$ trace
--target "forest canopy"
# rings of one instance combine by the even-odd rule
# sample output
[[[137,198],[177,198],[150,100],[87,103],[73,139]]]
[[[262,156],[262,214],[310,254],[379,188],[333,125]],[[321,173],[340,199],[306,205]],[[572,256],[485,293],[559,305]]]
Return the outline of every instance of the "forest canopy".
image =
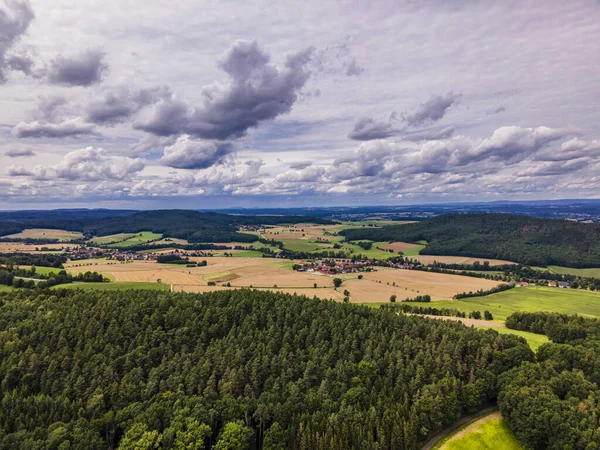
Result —
[[[427,240],[427,245],[419,254],[447,256],[468,256],[513,261],[521,264],[538,266],[555,265],[573,267],[600,267],[600,224],[588,223],[580,223],[555,219],[545,219],[526,216],[503,214],[447,214],[416,223],[373,228],[348,229],[341,232],[347,240],[399,241],[415,243]]]
[[[195,294],[167,293],[155,291],[89,291],[63,290],[40,292],[25,290],[0,294],[0,449],[182,449],[186,448],[223,449],[418,449],[427,437],[466,414],[497,398],[497,379],[502,373],[534,358],[524,339],[490,330],[481,331],[456,323],[397,315],[393,310],[379,310],[285,294],[245,290]]]

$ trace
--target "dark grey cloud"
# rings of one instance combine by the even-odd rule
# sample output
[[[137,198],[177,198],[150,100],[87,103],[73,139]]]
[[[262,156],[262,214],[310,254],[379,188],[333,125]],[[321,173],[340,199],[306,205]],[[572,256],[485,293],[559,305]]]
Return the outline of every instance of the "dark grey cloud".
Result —
[[[160,161],[165,165],[173,168],[188,169],[204,169],[224,162],[227,157],[235,152],[235,148],[230,142],[221,142],[198,140],[193,139],[188,136],[180,137],[172,146],[165,147],[163,156]]]
[[[7,60],[7,65],[10,70],[23,72],[25,75],[35,76],[33,68],[34,63],[32,58],[27,55],[12,55]]]
[[[295,162],[289,165],[289,168],[292,169],[297,170],[301,170],[305,169],[309,167],[313,164],[311,161],[302,161],[300,162]]]
[[[346,75],[349,76],[357,76],[361,75],[364,71],[365,69],[359,65],[355,58],[352,58],[352,59],[348,64],[346,68]]]
[[[35,16],[28,0],[21,1],[10,1],[6,3],[7,9],[0,9],[0,84],[6,82],[7,79],[6,70],[20,70],[25,67],[19,57],[15,55],[9,57],[7,52],[11,51],[14,45],[27,30],[31,22]]]
[[[28,123],[22,122],[13,128],[13,134],[18,138],[58,138],[75,137],[87,135],[96,135],[95,129],[93,124],[88,124],[83,122],[79,119],[72,119],[57,123],[52,123],[44,121],[35,121]]]
[[[12,149],[14,150],[9,150],[4,153],[6,157],[7,156],[11,158],[24,157],[31,157],[37,155],[30,149]]]
[[[491,115],[500,114],[506,111],[506,109],[505,107],[500,105],[491,109],[486,112],[487,115]]]
[[[108,90],[101,99],[94,101],[87,105],[85,113],[85,117],[86,121],[102,125],[113,125],[127,121],[144,107],[155,103],[162,98],[168,98],[170,94],[167,88],[160,87],[149,89],[137,89],[126,87]]]
[[[108,66],[104,60],[106,54],[98,50],[88,50],[80,54],[72,57],[59,56],[52,62],[47,70],[47,76],[50,83],[59,85],[70,86],[89,86],[101,82],[108,71]]]
[[[305,85],[310,75],[307,66],[313,50],[309,48],[302,52],[287,57],[284,67],[280,69],[270,62],[270,56],[262,50],[255,41],[237,41],[225,52],[218,65],[230,76],[230,85],[213,84],[202,89],[203,105],[199,107],[194,107],[174,97],[162,100],[156,104],[148,117],[137,124],[135,128],[160,136],[187,134],[197,138],[223,140],[239,138],[245,135],[250,128],[255,128],[262,122],[290,112],[298,97],[300,89]]]
[[[352,131],[348,136],[350,139],[363,141],[388,138],[398,134],[399,130],[393,127],[391,120],[386,122],[377,120],[369,117],[363,117],[357,121]]]
[[[460,94],[455,94],[451,92],[444,95],[436,95],[430,98],[427,102],[423,103],[411,114],[405,116],[404,119],[409,126],[420,126],[424,124],[439,121],[444,117],[449,108],[457,103],[461,96]]]

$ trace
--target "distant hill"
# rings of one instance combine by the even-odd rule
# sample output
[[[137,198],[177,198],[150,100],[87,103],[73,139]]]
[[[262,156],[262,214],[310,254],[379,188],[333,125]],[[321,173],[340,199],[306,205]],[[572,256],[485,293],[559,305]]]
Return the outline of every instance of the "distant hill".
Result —
[[[509,260],[523,264],[537,266],[556,265],[574,267],[600,267],[600,224],[586,224],[561,220],[504,214],[448,214],[435,217],[418,223],[388,226],[381,228],[371,228],[351,229],[340,232],[349,240],[400,241],[408,242],[427,241],[428,245],[420,254],[466,256]]]
[[[239,226],[293,224],[309,222],[323,224],[335,223],[326,219],[304,216],[251,216],[205,213],[189,210],[157,210],[138,212],[100,212],[85,214],[72,211],[48,211],[13,213],[4,217],[0,214],[0,236],[17,233],[27,228],[40,228],[63,229],[82,232],[89,236],[103,236],[121,233],[135,233],[143,231],[151,231],[163,234],[167,237],[186,239],[192,242],[252,242],[258,239],[255,235],[238,232]]]

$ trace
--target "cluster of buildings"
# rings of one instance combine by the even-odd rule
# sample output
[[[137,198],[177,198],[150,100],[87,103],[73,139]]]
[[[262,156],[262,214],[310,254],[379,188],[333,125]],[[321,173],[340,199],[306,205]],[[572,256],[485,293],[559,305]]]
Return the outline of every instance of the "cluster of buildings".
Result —
[[[368,260],[343,260],[338,259],[334,260],[323,260],[295,263],[293,269],[300,272],[307,272],[312,273],[316,272],[329,275],[333,275],[360,272],[370,272],[376,270],[376,266],[410,270],[417,268],[416,264],[406,262],[396,263],[390,261]]]

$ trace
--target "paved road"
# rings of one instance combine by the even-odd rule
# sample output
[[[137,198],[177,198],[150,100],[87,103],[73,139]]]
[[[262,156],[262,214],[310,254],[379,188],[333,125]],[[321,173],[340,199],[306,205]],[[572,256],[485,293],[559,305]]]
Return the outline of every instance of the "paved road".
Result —
[[[429,450],[433,448],[439,441],[445,438],[445,437],[461,428],[463,426],[475,419],[485,416],[498,410],[497,406],[493,406],[484,409],[476,413],[466,416],[462,418],[454,424],[442,430],[434,436],[423,446],[422,450]]]

